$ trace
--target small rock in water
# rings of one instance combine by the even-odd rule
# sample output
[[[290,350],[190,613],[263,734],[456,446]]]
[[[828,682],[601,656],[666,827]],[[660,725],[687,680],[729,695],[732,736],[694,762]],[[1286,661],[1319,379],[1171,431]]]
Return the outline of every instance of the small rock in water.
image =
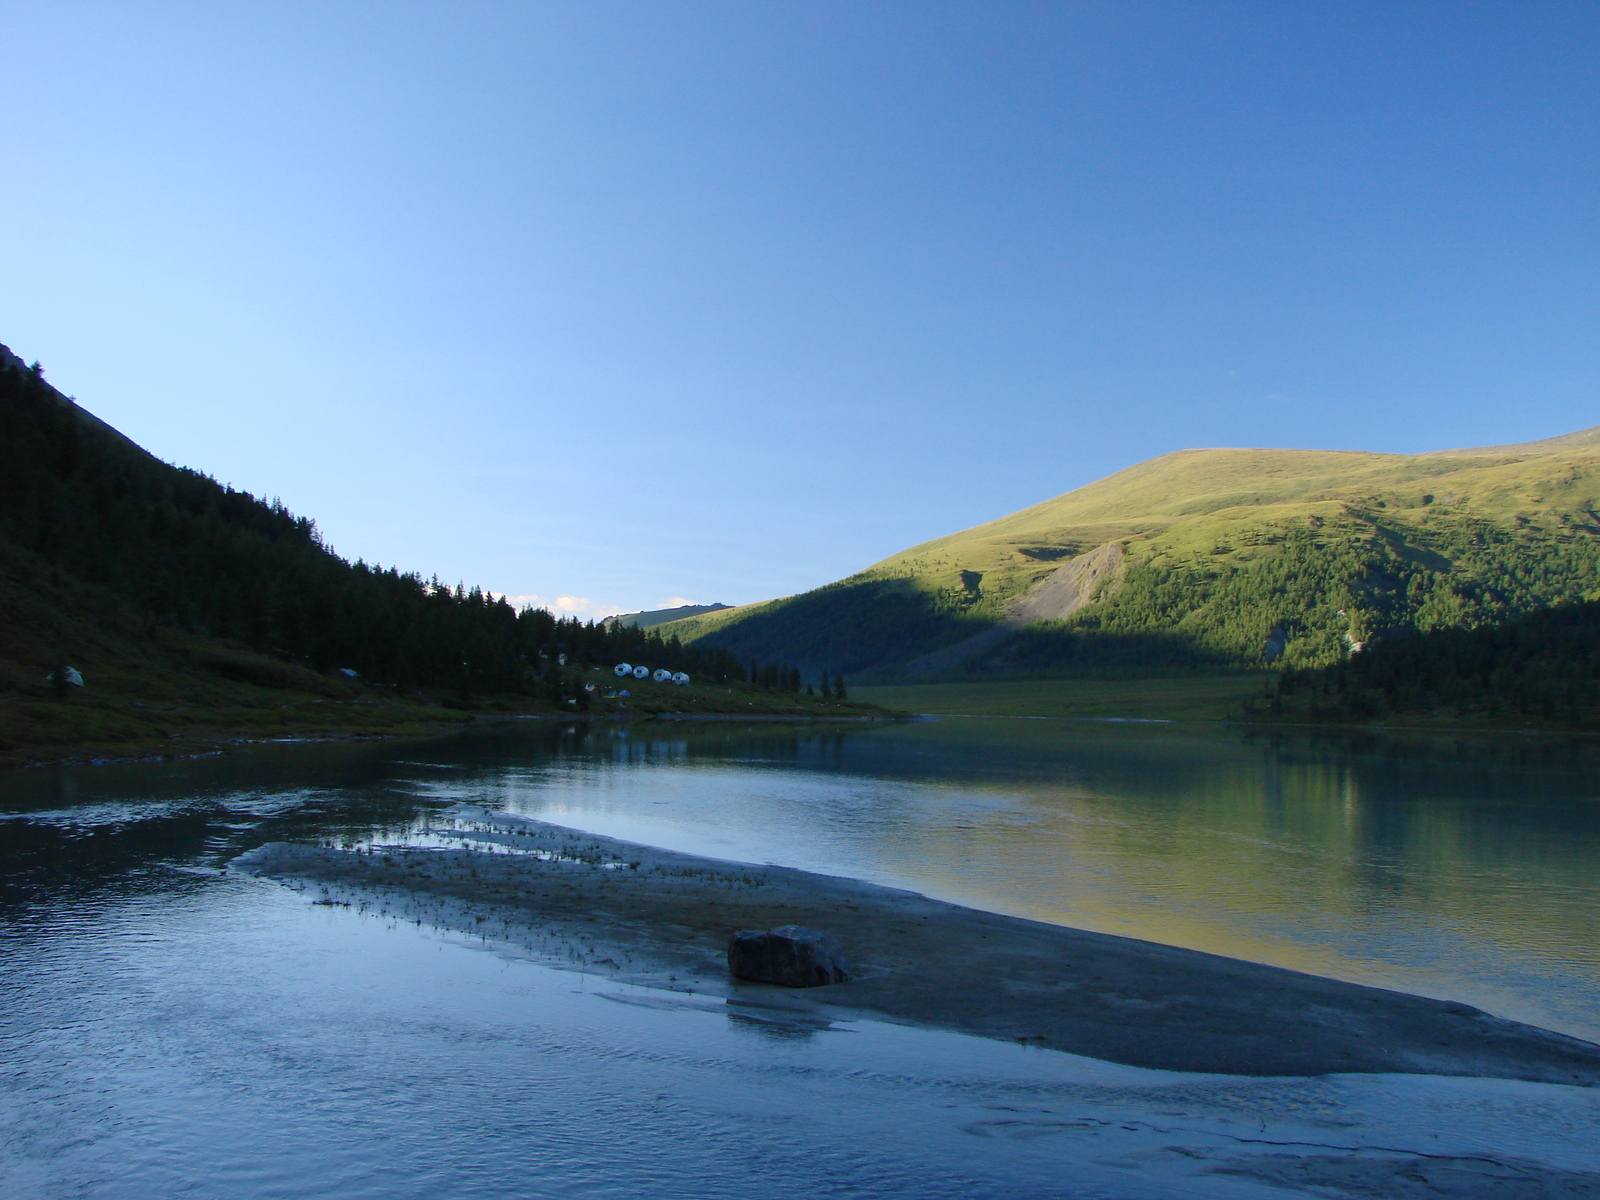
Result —
[[[850,981],[851,976],[843,958],[841,945],[836,938],[822,931],[788,924],[766,932],[745,930],[735,933],[728,943],[729,970],[736,978],[777,984],[789,987],[812,987]]]

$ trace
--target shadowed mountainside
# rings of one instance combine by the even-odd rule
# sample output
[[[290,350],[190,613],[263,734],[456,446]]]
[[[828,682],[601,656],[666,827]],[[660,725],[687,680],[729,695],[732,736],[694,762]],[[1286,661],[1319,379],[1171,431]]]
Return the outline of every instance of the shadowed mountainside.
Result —
[[[160,461],[49,385],[39,370],[0,346],[0,763],[86,754],[144,752],[172,741],[258,736],[380,733],[463,720],[469,711],[621,712],[860,713],[834,697],[811,700],[787,664],[766,664],[755,687],[744,687],[746,664],[713,644],[687,648],[648,629],[562,620],[534,607],[517,611],[494,595],[340,557],[324,544],[312,521],[201,474]],[[608,695],[618,660],[691,674],[696,688],[632,680],[626,697]]]
[[[1347,723],[1397,720],[1411,724],[1600,730],[1600,601],[1559,605],[1519,615],[1500,623],[1469,628],[1443,628],[1386,639],[1325,667],[1283,671],[1270,681],[1265,695],[1242,706],[1241,714],[1251,719]]]

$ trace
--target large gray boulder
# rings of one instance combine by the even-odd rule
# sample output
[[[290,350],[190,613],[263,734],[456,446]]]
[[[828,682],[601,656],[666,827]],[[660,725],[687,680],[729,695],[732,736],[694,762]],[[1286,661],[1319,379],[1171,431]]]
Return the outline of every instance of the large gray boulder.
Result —
[[[837,939],[822,931],[789,924],[767,932],[739,931],[731,937],[728,949],[729,971],[739,979],[772,983],[790,987],[812,987],[847,982],[851,977]]]

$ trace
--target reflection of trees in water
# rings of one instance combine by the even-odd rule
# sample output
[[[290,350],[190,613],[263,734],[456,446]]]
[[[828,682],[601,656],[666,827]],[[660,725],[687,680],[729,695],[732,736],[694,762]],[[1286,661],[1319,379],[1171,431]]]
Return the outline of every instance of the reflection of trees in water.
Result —
[[[1243,744],[1268,747],[1286,756],[1329,755],[1380,760],[1387,763],[1422,761],[1453,765],[1470,764],[1519,769],[1548,769],[1593,770],[1600,766],[1600,738],[1578,735],[1479,732],[1312,728],[1286,729],[1244,725],[1236,727],[1236,735]]]
[[[640,765],[655,761],[677,761],[757,763],[828,767],[842,762],[843,747],[849,734],[836,728],[766,726],[725,728],[693,728],[689,722],[673,722],[670,729],[662,729],[664,723],[650,722],[617,727],[595,734],[592,742],[604,738],[609,744],[600,755],[617,764]]]
[[[1379,731],[1127,726],[1065,721],[950,720],[862,726],[694,722],[520,722],[430,741],[261,748],[215,760],[29,772],[9,782],[0,837],[0,902],[10,912],[47,900],[203,885],[166,864],[217,864],[263,841],[348,840],[404,834],[439,806],[459,799],[501,805],[521,786],[543,788],[544,770],[604,769],[679,764],[777,769],[794,775],[772,798],[742,796],[741,805],[772,804],[777,826],[849,821],[884,867],[929,889],[970,895],[974,870],[993,880],[994,905],[1011,909],[1100,903],[1130,915],[1153,902],[1212,927],[1369,930],[1377,938],[1401,921],[1469,930],[1473,942],[1585,963],[1592,961],[1593,864],[1600,855],[1600,748],[1587,739],[1509,735],[1391,734]],[[808,775],[849,779],[825,798],[804,784]]]
[[[517,722],[453,737],[446,743],[460,770],[483,778],[509,766],[527,766],[543,761],[576,760],[638,765],[654,761],[722,761],[828,765],[838,762],[846,741],[862,730],[832,725],[738,723],[718,721],[643,720],[630,722],[578,721],[556,725],[548,722]]]
[[[7,792],[9,817],[0,817],[0,908],[102,895],[202,885],[205,876],[183,876],[172,864],[220,866],[239,853],[268,841],[353,840],[387,832],[399,834],[414,828],[432,806],[425,798],[396,790],[392,747],[337,745],[257,748],[243,755],[201,760],[41,770]]]
[[[835,729],[649,722],[529,722],[426,741],[254,747],[242,754],[198,760],[38,770],[8,784],[5,807],[16,816],[0,816],[0,910],[15,910],[49,897],[61,899],[177,885],[183,880],[164,863],[219,864],[265,841],[350,841],[407,834],[461,790],[500,789],[509,771],[558,762],[603,761],[625,766],[691,761],[837,767],[848,732]]]
[[[1583,744],[1496,744],[1489,739],[1391,738],[1379,734],[1293,737],[1274,734],[1233,738],[1229,754],[1196,753],[1205,770],[1159,770],[1161,758],[1183,759],[1183,746],[1148,745],[1144,762],[1127,763],[1133,748],[1126,743],[1083,754],[1077,765],[1083,789],[1069,804],[1076,818],[1069,836],[1171,896],[1193,896],[1197,907],[1213,907],[1218,896],[1242,913],[1263,914],[1287,927],[1324,919],[1395,938],[1420,921],[1432,928],[1470,930],[1472,940],[1534,955],[1557,954],[1592,962],[1593,863],[1600,854],[1600,802],[1596,802],[1595,750]]]
[[[1062,845],[1100,839],[1100,853],[1167,872],[1166,890],[1212,891],[1219,873],[1239,875],[1238,887],[1264,894],[1314,896],[1331,911],[1456,904],[1509,924],[1522,919],[1528,881],[1540,892],[1589,895],[1588,873],[1600,844],[1600,805],[1595,802],[1600,746],[1575,738],[1389,733],[1381,731],[1123,726],[1090,722],[956,720],[853,727],[670,722],[593,723],[546,729],[536,736],[548,755],[643,767],[655,763],[766,765],[914,784],[966,786],[1028,810],[1030,838],[1060,815]],[[1004,846],[1016,828],[962,831],[963,853],[971,853],[973,837],[1002,853],[1038,853],[1038,847]],[[1567,923],[1569,903],[1558,896],[1547,901],[1553,919]],[[908,797],[884,795],[878,803],[899,813]],[[911,837],[939,836],[925,827]]]

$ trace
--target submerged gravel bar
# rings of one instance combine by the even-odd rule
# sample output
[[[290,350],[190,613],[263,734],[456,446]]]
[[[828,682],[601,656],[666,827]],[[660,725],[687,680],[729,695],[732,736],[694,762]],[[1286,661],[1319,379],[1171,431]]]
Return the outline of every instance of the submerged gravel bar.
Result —
[[[1484,1013],[1467,1005],[1352,984],[1205,953],[978,911],[888,887],[779,867],[735,863],[661,850],[459,805],[430,832],[433,844],[340,848],[272,842],[234,860],[234,868],[316,893],[317,902],[347,903],[519,945],[542,959],[647,986],[730,997],[815,1022],[866,1016],[1015,1041],[1140,1067],[1246,1075],[1311,1075],[1344,1072],[1391,1072],[1504,1078],[1587,1086],[1600,1084],[1600,1046]],[[732,931],[804,924],[837,935],[859,974],[851,982],[798,991],[729,979],[723,954]]]

